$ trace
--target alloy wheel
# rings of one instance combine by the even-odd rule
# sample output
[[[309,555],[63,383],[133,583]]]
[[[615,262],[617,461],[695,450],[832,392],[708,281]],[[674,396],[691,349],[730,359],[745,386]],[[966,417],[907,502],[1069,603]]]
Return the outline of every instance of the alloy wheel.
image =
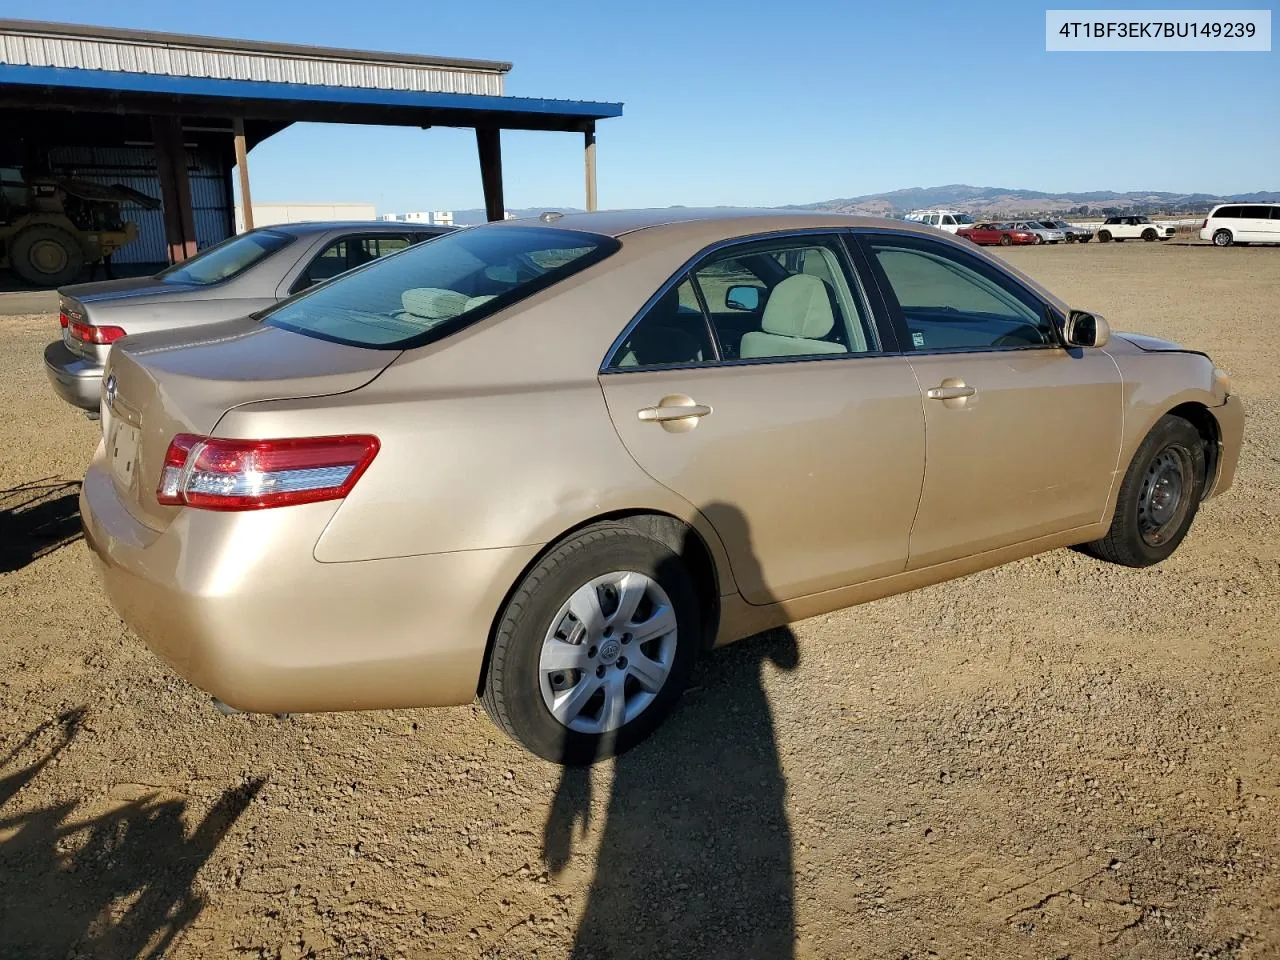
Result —
[[[545,635],[539,655],[539,683],[545,707],[565,728],[582,733],[599,734],[616,731],[644,712],[667,683],[677,651],[677,617],[666,591],[652,578],[636,571],[620,571],[597,577],[576,590],[555,615]]]

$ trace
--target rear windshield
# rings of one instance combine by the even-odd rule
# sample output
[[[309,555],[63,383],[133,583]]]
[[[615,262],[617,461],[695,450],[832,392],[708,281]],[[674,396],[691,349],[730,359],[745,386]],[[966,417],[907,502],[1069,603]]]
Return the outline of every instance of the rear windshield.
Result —
[[[203,285],[214,284],[234,277],[295,240],[291,234],[262,229],[232,237],[206,249],[189,259],[161,271],[157,276],[164,282]]]
[[[458,231],[360,268],[281,304],[262,318],[271,325],[332,341],[363,347],[403,349],[435,340],[574,274],[614,252],[620,244],[612,238],[584,232],[533,227],[495,226]]]

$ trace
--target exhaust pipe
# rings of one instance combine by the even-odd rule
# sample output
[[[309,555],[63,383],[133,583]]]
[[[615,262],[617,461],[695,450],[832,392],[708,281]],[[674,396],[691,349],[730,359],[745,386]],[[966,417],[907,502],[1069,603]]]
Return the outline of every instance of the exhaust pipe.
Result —
[[[216,697],[212,699],[213,706],[223,715],[226,716],[238,715],[245,712],[232,707]],[[277,713],[272,715],[278,720],[285,720],[293,715],[289,713]]]

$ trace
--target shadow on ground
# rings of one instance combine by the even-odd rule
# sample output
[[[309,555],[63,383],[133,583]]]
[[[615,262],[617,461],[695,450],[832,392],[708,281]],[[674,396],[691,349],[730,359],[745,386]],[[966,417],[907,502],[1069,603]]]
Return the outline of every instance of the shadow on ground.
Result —
[[[0,574],[15,571],[81,537],[82,533],[78,500],[81,483],[61,481],[48,478],[0,491]]]
[[[189,832],[183,820],[187,802],[152,794],[118,804],[98,816],[75,817],[78,801],[70,800],[18,814],[6,809],[25,786],[58,760],[83,727],[87,712],[82,707],[38,726],[0,760],[0,944],[0,956],[32,960],[78,956],[98,958],[164,957],[187,926],[200,914],[205,902],[193,886],[196,874],[263,785],[262,779],[225,790],[202,821]],[[33,752],[39,758],[19,766],[22,756]]]
[[[800,663],[796,635],[784,627],[758,635],[711,654],[674,714],[651,738],[616,760],[594,874],[572,952],[573,960],[623,960],[664,957],[785,960],[794,955],[795,929],[791,832],[786,810],[786,783],[778,754],[772,712],[762,681],[768,665],[790,671]],[[591,768],[565,767],[544,828],[544,857],[553,874],[565,870],[591,817]],[[745,543],[745,518],[733,507],[716,503],[703,510],[723,530],[740,523]],[[758,577],[758,572],[735,567],[735,574]]]

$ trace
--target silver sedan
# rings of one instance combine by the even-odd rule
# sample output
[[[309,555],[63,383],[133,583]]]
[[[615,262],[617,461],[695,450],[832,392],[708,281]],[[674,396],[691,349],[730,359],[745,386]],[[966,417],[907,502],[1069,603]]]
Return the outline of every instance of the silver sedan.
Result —
[[[45,347],[46,372],[57,396],[96,417],[99,410],[103,368],[112,344],[127,335],[194,326],[244,317],[351,269],[454,229],[446,226],[377,221],[285,224],[258,229],[230,238],[152,276],[70,285],[59,289],[61,338]]]
[[[1013,224],[1015,229],[1034,234],[1039,238],[1037,242],[1044,243],[1054,243],[1063,242],[1067,239],[1065,232],[1059,229],[1046,227],[1038,221],[1018,221]]]

